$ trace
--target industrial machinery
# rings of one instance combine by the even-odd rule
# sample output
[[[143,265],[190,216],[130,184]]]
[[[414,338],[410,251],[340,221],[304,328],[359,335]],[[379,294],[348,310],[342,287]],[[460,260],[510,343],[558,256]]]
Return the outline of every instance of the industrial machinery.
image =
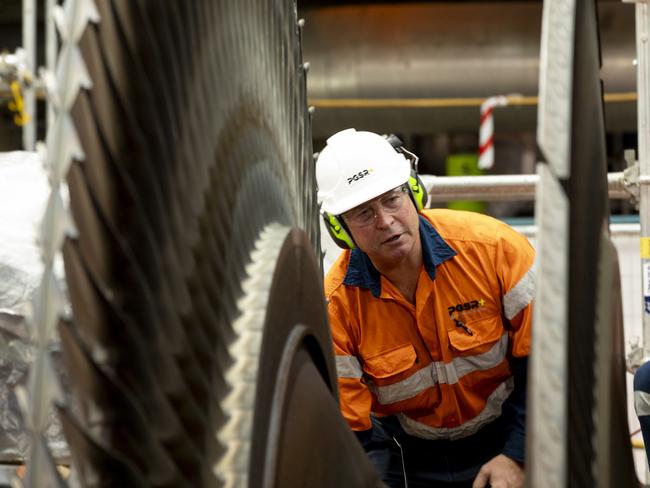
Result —
[[[361,447],[339,414],[334,359],[321,289],[322,273],[306,79],[308,65],[301,58],[302,25],[293,1],[140,0],[65,0],[53,13],[61,42],[56,72],[42,78],[55,115],[43,151],[52,191],[43,223],[42,256],[45,272],[33,306],[37,351],[27,391],[19,392],[32,444],[23,486],[160,487],[257,487],[382,486]],[[624,376],[616,255],[607,234],[607,183],[597,14],[593,0],[548,0],[544,2],[538,141],[544,161],[538,169],[539,261],[527,459],[528,487],[637,486],[624,414]],[[52,401],[58,411],[72,455],[73,477],[61,479],[43,436],[45,414]],[[60,337],[72,395],[61,394],[49,385],[47,344],[56,330]],[[61,291],[52,275],[57,254],[63,254],[67,288]]]
[[[638,486],[627,428],[621,296],[617,255],[609,235],[609,213],[601,62],[596,5],[590,1],[552,1],[545,4],[542,40],[543,55],[540,79],[540,109],[538,115],[538,142],[546,164],[537,165],[541,181],[536,200],[536,216],[540,230],[538,245],[538,275],[531,359],[527,444],[527,473],[529,486]]]
[[[322,295],[310,122],[306,104],[305,66],[300,55],[301,26],[293,2],[261,2],[68,0],[55,13],[62,43],[55,82],[48,93],[58,115],[49,132],[46,160],[51,170],[53,200],[66,181],[75,229],[61,242],[72,313],[62,314],[57,323],[74,400],[56,402],[81,486],[375,486],[379,484],[362,450],[338,412],[335,368]],[[40,486],[57,476],[44,450],[33,449],[25,485]],[[49,398],[35,387],[30,396],[43,404]],[[60,212],[52,210],[51,222],[59,222]]]

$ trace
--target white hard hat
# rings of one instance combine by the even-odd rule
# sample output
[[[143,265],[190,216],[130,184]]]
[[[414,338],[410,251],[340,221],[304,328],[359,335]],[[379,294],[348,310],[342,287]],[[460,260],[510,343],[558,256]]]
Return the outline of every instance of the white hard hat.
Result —
[[[318,199],[322,204],[322,210],[334,215],[339,215],[386,192],[407,182],[411,172],[410,162],[401,154],[397,152],[385,138],[372,132],[360,131],[350,128],[337,133],[327,139],[327,146],[321,151],[316,164],[316,175],[318,186]]]

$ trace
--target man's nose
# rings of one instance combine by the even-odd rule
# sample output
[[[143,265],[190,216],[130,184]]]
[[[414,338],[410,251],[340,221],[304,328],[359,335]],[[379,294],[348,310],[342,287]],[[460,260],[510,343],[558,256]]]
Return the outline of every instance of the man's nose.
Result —
[[[382,228],[387,227],[391,223],[393,219],[393,215],[389,213],[380,205],[375,209],[375,226],[378,228]]]

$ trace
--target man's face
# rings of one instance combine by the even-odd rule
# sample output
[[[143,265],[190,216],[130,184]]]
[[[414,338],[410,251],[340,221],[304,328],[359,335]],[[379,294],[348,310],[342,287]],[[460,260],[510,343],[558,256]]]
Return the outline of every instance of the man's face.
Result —
[[[408,194],[405,185],[387,192],[345,213],[343,217],[358,247],[367,254],[376,267],[391,267],[397,265],[415,251],[419,245],[419,223],[417,211]]]

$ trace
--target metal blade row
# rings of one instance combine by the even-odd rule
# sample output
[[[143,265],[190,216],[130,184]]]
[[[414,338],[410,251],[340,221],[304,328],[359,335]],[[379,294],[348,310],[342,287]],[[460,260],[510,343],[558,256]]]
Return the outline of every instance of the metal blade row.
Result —
[[[71,71],[87,73],[88,82],[64,93],[67,106],[56,115],[69,121],[80,147],[63,172],[70,191],[70,208],[77,231],[62,244],[72,315],[58,320],[65,362],[70,373],[74,403],[58,405],[81,484],[96,486],[218,486],[221,482],[211,470],[228,448],[219,442],[215,432],[228,420],[220,402],[231,388],[223,374],[233,360],[227,346],[236,338],[232,325],[240,313],[236,305],[250,252],[260,231],[272,221],[306,229],[315,248],[318,241],[317,211],[299,27],[294,2],[147,0],[95,0],[92,18],[98,21],[73,30],[66,48],[81,54],[56,76],[60,84],[69,83]],[[84,9],[71,0],[61,8],[60,25]]]

